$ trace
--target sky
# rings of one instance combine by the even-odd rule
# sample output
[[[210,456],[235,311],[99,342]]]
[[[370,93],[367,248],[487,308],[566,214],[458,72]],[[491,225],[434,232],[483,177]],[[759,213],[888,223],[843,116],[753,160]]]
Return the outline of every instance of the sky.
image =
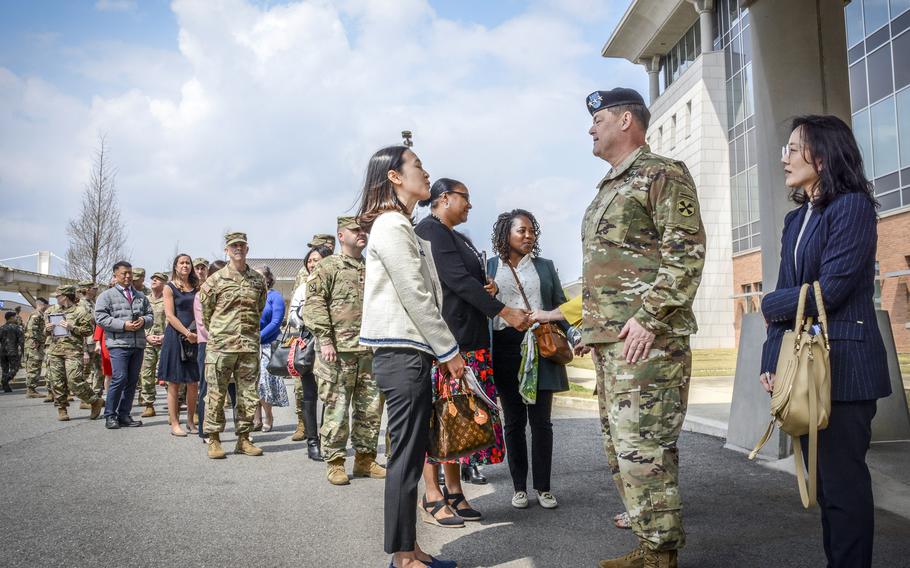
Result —
[[[221,259],[224,233],[236,229],[248,233],[252,257],[302,257],[313,233],[334,232],[336,217],[355,210],[368,159],[379,148],[400,142],[402,129],[414,132],[414,149],[432,178],[457,178],[469,188],[474,208],[461,230],[489,252],[491,227],[498,213],[518,207],[530,210],[540,221],[542,257],[554,259],[565,283],[581,276],[580,221],[608,164],[592,155],[585,96],[593,90],[627,86],[645,93],[648,78],[642,66],[601,57],[601,49],[629,4],[629,0],[307,0],[292,2],[257,0],[0,0],[0,260],[45,250],[66,257],[66,221],[76,216],[100,135],[104,135],[114,167],[129,260],[151,272],[168,268],[176,252]]]

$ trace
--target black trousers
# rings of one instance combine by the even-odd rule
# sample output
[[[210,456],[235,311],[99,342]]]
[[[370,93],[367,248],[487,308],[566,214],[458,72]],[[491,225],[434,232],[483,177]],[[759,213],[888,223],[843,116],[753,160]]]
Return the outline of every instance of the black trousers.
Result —
[[[828,562],[828,568],[868,568],[872,566],[872,558],[874,527],[874,505],[870,474],[865,459],[871,440],[871,423],[877,409],[875,400],[849,402],[833,402],[828,427],[818,433],[818,502],[821,512],[823,532],[823,544]],[[804,436],[801,440],[805,457],[808,450],[808,437]]]
[[[553,391],[538,391],[537,402],[533,405],[526,405],[520,396],[518,374],[521,360],[520,339],[515,344],[516,333],[493,332],[493,375],[504,416],[503,429],[507,453],[508,465],[513,484],[514,491],[527,491],[528,461],[528,451],[525,427],[530,423],[531,437],[531,467],[533,488],[540,492],[550,491],[552,460],[553,432],[551,419]]]
[[[4,353],[0,353],[0,367],[2,367],[2,382],[6,384],[12,381],[20,367],[20,358],[18,354],[14,354],[12,355]]]
[[[375,351],[372,365],[373,377],[385,397],[388,420],[387,425],[391,447],[390,459],[387,464],[384,505],[384,550],[388,553],[414,551],[416,542],[416,522],[417,492],[428,447],[430,418],[432,401],[431,383],[432,357],[425,352],[407,348],[380,348]]]

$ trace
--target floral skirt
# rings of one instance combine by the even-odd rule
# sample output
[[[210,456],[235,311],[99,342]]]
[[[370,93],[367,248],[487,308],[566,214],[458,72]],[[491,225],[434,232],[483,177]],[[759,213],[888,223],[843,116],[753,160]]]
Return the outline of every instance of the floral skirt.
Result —
[[[289,406],[289,400],[286,386],[282,377],[275,376],[268,372],[267,366],[271,355],[271,345],[267,344],[261,346],[261,353],[260,376],[258,384],[258,393],[261,401],[277,407],[284,407]]]
[[[502,424],[499,412],[491,412],[495,439],[494,445],[470,455],[459,459],[446,462],[442,462],[427,458],[427,463],[454,463],[459,462],[464,465],[488,465],[500,463],[504,460],[505,447]],[[461,353],[467,366],[472,368],[476,377],[488,396],[493,401],[497,400],[497,393],[493,377],[492,360],[488,348]],[[438,399],[438,394],[442,389],[443,381],[447,381],[451,394],[458,394],[462,392],[461,386],[457,380],[444,377],[438,367],[434,366],[433,375],[433,403]]]

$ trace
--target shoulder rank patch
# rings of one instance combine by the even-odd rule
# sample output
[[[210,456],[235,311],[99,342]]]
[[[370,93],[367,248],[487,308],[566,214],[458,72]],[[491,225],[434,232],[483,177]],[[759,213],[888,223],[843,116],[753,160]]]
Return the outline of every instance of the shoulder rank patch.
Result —
[[[696,210],[696,206],[694,201],[686,197],[682,197],[677,204],[677,209],[680,214],[684,217],[690,217],[694,214]]]

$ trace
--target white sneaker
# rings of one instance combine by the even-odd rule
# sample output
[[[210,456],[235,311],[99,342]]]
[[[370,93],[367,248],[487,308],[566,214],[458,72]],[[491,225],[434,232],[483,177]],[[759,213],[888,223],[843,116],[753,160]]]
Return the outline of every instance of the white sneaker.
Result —
[[[557,507],[558,503],[554,495],[548,491],[546,492],[538,492],[537,499],[541,507],[548,509],[553,509]]]
[[[511,501],[512,506],[516,508],[523,509],[527,508],[529,504],[527,493],[523,491],[515,492]]]

